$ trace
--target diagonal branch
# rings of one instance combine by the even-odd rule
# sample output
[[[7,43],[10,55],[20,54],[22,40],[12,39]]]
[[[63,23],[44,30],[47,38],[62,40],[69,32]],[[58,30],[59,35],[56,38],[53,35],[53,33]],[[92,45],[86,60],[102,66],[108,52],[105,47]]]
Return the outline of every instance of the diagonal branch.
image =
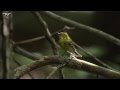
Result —
[[[43,18],[41,16],[39,12],[32,12],[32,13],[36,18],[44,29],[45,30],[44,33],[48,40],[51,44],[54,52],[54,54],[58,54],[58,52],[57,48],[59,47],[57,43],[55,41],[51,34],[47,24]]]
[[[13,58],[14,62],[19,66],[21,66],[21,64],[19,62],[18,63],[14,57]],[[33,76],[29,71],[28,75],[33,79],[35,78]]]
[[[47,38],[44,36],[40,36],[42,37],[38,37],[26,40],[18,42],[15,42],[15,45],[18,45],[28,43],[36,41]]]
[[[106,64],[96,57],[89,52],[84,49],[76,43],[73,41],[73,44],[86,54],[92,58],[96,61],[101,65],[104,67],[114,70],[113,68]]]
[[[73,59],[70,59],[66,66],[72,68],[80,70],[82,70],[92,73],[97,74],[103,76],[107,78],[118,79],[120,79],[120,72],[115,71],[108,69],[102,67],[95,64],[93,64],[89,62],[75,58],[71,58]],[[34,62],[27,65],[22,66],[18,68],[15,70],[16,72],[15,76],[17,79],[24,75],[25,74],[39,67],[41,67],[47,65],[58,64],[62,64],[63,60],[58,56],[46,56],[44,57],[39,60]]]
[[[107,41],[111,41],[110,42],[115,44],[119,46],[120,46],[120,39],[117,38],[111,35],[106,33],[101,30],[88,26],[74,21],[63,17],[55,14],[49,11],[41,11],[40,13],[45,15],[60,22],[70,25],[72,25],[72,26],[80,28],[81,30],[85,30],[91,33],[98,35],[98,36],[103,38],[107,40]]]
[[[52,36],[52,34],[51,34],[47,24],[43,18],[41,16],[39,12],[32,12],[32,13],[37,19],[37,21],[38,19],[41,25],[42,25],[46,32],[45,31],[45,35],[46,35],[48,40],[51,44],[53,49],[53,53],[56,55],[60,54],[59,53],[57,49],[59,47],[57,43],[56,43],[54,38]],[[61,75],[62,75],[61,70],[60,68],[58,69],[60,74]],[[61,76],[61,77],[62,77],[63,76]]]
[[[29,43],[43,39],[47,38],[44,36],[39,36],[41,37],[37,37],[30,39],[26,40],[13,43],[15,44],[13,45],[18,45],[22,44]],[[56,35],[57,33],[63,31],[67,31],[75,29],[76,28],[72,27],[64,26],[64,28],[59,30],[56,32],[52,33],[52,36]]]
[[[106,64],[96,57],[89,52],[84,49],[76,43],[73,41],[73,44],[86,54],[92,58],[93,58],[93,60],[97,61],[99,64],[107,68],[115,70],[112,68],[112,67]],[[40,59],[39,58],[38,56],[38,58],[34,55],[29,53],[30,52],[27,52],[24,50],[18,47],[17,47],[14,49],[15,51],[16,52],[23,55],[28,57],[32,59]],[[43,36],[32,39],[34,40],[37,41],[35,40],[40,40],[41,38],[42,37],[44,37],[41,39],[45,39],[45,36]],[[26,43],[28,41],[32,42],[32,40],[26,40],[22,42]],[[14,44],[16,45],[19,44],[23,44],[20,42],[18,43]],[[55,33],[51,34],[53,35],[57,33],[56,31]]]
[[[14,53],[15,52],[29,58],[35,60],[39,60],[40,58],[40,57],[36,55],[25,50],[19,47],[14,47],[13,51],[14,49]]]
[[[55,41],[53,37],[52,38],[52,34],[51,34],[47,24],[43,18],[41,16],[39,12],[32,12],[32,13],[37,19],[37,21],[38,19],[41,25],[42,25],[45,30],[45,35],[46,35],[48,40],[51,44],[53,49],[53,53],[56,55],[60,54],[59,53],[58,50],[57,50],[59,46],[58,45]],[[57,69],[60,71],[61,69]],[[60,73],[62,72],[58,72]],[[63,74],[59,74],[61,75]]]
[[[59,64],[56,68],[56,69],[51,72],[46,78],[47,79],[51,79],[53,75],[54,76],[58,70],[58,72],[59,72],[61,80],[62,79],[64,79],[63,72],[62,73],[62,68],[65,67],[66,63],[62,63],[64,64]]]

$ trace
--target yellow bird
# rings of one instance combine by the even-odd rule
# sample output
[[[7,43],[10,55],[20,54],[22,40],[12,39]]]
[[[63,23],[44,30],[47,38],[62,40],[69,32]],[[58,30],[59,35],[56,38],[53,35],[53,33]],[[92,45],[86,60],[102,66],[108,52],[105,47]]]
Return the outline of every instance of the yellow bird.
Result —
[[[67,32],[60,32],[59,34],[58,32],[59,38],[59,44],[61,47],[65,52],[69,52],[76,56],[77,57],[82,57],[82,55],[78,53],[74,45],[73,46],[72,40],[69,36]]]

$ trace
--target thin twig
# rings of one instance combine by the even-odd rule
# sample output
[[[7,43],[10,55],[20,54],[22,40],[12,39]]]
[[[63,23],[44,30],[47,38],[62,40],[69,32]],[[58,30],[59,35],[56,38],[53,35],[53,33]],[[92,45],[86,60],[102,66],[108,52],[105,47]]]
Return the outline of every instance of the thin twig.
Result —
[[[40,36],[42,37],[38,37],[26,40],[17,42],[15,42],[15,45],[26,44],[24,43],[29,43],[43,39],[45,39],[45,36]]]
[[[55,70],[54,70],[48,75],[46,79],[51,79],[57,71],[59,72],[61,80],[62,79],[64,79],[63,75],[62,68],[65,67],[66,63],[65,63],[58,65]]]
[[[92,58],[92,59],[96,61],[103,66],[110,69],[114,70],[116,69],[114,69],[108,65],[106,64],[96,57],[89,52],[84,49],[76,43],[73,41],[73,44],[86,54]]]
[[[67,64],[65,63],[62,64],[57,66],[57,69],[53,70],[48,76],[47,79],[49,79],[58,71],[61,79],[65,79],[64,78],[62,70],[62,68]],[[66,31],[71,30],[71,28],[67,26],[66,25],[63,29],[64,32],[68,32]]]
[[[27,57],[31,59],[36,59],[37,60],[41,58],[39,57],[38,57],[27,51],[21,48],[18,47],[14,49],[14,51]],[[79,46],[78,45],[76,46],[82,50],[80,51],[82,51],[91,57],[93,57],[93,60],[97,60],[95,59],[99,60],[98,63],[100,60],[98,58],[89,53],[85,50]],[[103,67],[105,63],[103,65],[103,62],[101,60],[102,63],[100,63]],[[111,70],[111,67],[109,66],[107,64],[108,68],[107,66],[108,69],[110,67]],[[113,67],[112,70],[114,70]],[[106,66],[106,65],[105,65],[105,66]]]
[[[54,55],[58,55],[59,53],[57,49],[59,48],[59,45],[57,44],[52,36],[52,34],[51,34],[47,24],[43,18],[41,16],[39,12],[32,12],[32,13],[37,19],[37,21],[38,19],[41,25],[42,25],[45,30],[45,35],[46,35],[49,42],[51,43],[53,50]],[[61,73],[60,75],[62,75],[62,74],[60,70],[63,70],[59,68],[58,69],[59,73]]]
[[[115,70],[113,68],[106,64],[96,57],[89,52],[84,49],[73,41],[73,44],[77,47],[83,52],[92,58],[93,58],[93,60],[97,61],[99,64],[107,68]],[[17,46],[17,49],[15,51],[21,54],[21,53],[26,56],[26,54],[21,52]],[[32,56],[32,60],[34,56],[35,57],[34,59],[35,59],[37,58],[33,55],[33,57],[31,54],[30,57]],[[53,35],[57,33],[56,31],[55,33],[51,34]],[[40,36],[43,37],[45,38],[45,36]],[[36,38],[40,38],[38,40],[41,38],[39,37]],[[34,37],[34,39],[35,39],[35,38]],[[20,47],[20,49],[21,49],[21,48]],[[23,50],[23,49],[22,48],[22,50]],[[28,55],[27,54],[27,56],[28,56]]]
[[[47,38],[44,36],[39,36],[41,37],[37,37],[30,39],[26,40],[13,43],[15,44],[13,45],[19,45],[29,43],[43,39]],[[75,29],[74,27],[63,26],[65,27],[61,29],[56,32],[52,33],[52,36],[56,35],[58,32],[67,31]]]
[[[72,25],[72,26],[80,28],[80,30],[85,30],[89,32],[99,36],[99,37],[103,37],[101,38],[108,40],[106,41],[110,41],[110,42],[119,46],[120,46],[120,39],[117,38],[111,35],[106,33],[101,30],[88,26],[74,21],[63,17],[55,14],[49,11],[41,11],[40,13],[45,15],[60,22],[70,25]]]
[[[73,41],[73,44],[77,47],[82,51],[89,56],[94,59],[93,60],[97,61],[101,65],[105,67],[110,69],[113,69],[114,70],[112,67],[106,64],[99,59],[93,55],[92,54],[84,49]],[[21,48],[18,48],[17,46],[16,50],[15,50],[16,52],[21,54],[22,53],[22,55],[25,55],[26,56],[26,54],[25,53],[21,52]],[[34,55],[31,55],[29,54],[27,56],[30,55],[31,58],[33,59],[33,57],[35,57],[34,59],[36,59],[36,57]],[[57,32],[53,33],[53,35],[56,34]],[[45,36],[41,36],[45,38]],[[38,37],[39,38],[39,37]],[[38,39],[39,40],[39,39]],[[23,50],[23,49],[22,49]],[[31,57],[32,56],[32,57]]]
[[[43,18],[41,16],[39,12],[32,12],[32,13],[37,19],[41,25],[44,29],[45,30],[44,33],[48,40],[51,44],[53,49],[54,54],[58,55],[56,54],[58,54],[58,50],[57,49],[59,46],[55,41],[51,34],[47,24]]]
[[[14,47],[14,52],[15,52],[29,58],[35,60],[39,60],[40,58],[40,57],[36,55],[25,50],[19,47]]]
[[[74,68],[75,69],[82,70],[92,73],[100,75],[105,77],[108,78],[120,79],[120,72],[108,69],[105,68],[89,62],[75,58],[71,58],[67,64],[66,63],[66,67]],[[41,59],[37,61],[34,61],[34,62],[27,65],[22,66],[18,68],[15,70],[16,72],[15,76],[17,79],[24,75],[25,74],[39,67],[41,67],[47,65],[58,64],[62,64],[62,60],[63,61],[59,56],[47,56],[45,57],[44,57]]]
[[[46,38],[44,37],[46,36],[42,36],[40,37],[39,37],[27,40],[15,43],[15,45],[18,45],[31,42],[42,39]],[[52,76],[58,71],[61,79],[63,79],[63,77],[62,68],[59,68],[59,66],[57,66],[58,68],[51,73],[48,77],[51,77]],[[53,33],[52,35],[54,35],[58,33],[59,32],[63,31],[67,31],[75,29],[76,28],[72,27],[64,26],[64,28],[59,30],[59,31]]]

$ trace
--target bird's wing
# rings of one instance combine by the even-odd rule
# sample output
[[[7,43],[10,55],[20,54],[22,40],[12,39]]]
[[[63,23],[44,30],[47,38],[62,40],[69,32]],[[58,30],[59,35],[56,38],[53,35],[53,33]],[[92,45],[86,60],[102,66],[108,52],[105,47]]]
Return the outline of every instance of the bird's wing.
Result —
[[[81,57],[83,56],[79,53],[78,52],[73,43],[71,42],[69,42],[70,48],[68,49],[76,55],[76,57]]]

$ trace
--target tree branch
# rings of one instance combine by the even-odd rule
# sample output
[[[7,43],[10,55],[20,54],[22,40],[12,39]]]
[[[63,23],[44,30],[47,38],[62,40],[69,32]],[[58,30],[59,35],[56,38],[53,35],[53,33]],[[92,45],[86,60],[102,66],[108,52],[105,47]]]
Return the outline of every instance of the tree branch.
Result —
[[[62,63],[64,64],[59,64],[56,68],[56,69],[51,72],[47,77],[46,79],[51,79],[52,77],[53,76],[54,76],[57,71],[58,71],[61,79],[64,79],[63,72],[62,73],[62,68],[65,67],[66,63]]]
[[[108,69],[102,67],[88,62],[86,61],[75,58],[71,58],[73,59],[70,59],[68,63],[65,65],[68,67],[80,70],[82,70],[92,73],[97,74],[103,76],[107,78],[118,79],[120,79],[120,72],[115,71]],[[39,67],[41,67],[47,65],[58,64],[62,64],[63,60],[58,56],[52,56],[48,57],[50,56],[46,56],[44,57],[39,60],[34,62],[27,65],[22,66],[18,68],[14,71],[16,71],[15,77],[18,78],[19,78],[25,74]]]
[[[21,66],[21,63],[17,62],[15,58],[13,59],[15,63],[19,66]],[[33,79],[35,78],[33,76],[29,71],[28,75]]]
[[[114,70],[116,69],[114,69],[110,66],[106,64],[96,57],[94,56],[89,52],[84,49],[76,43],[73,41],[73,44],[86,54],[92,58],[96,61],[101,65],[104,67]]]
[[[32,12],[32,13],[37,19],[44,29],[45,31],[44,35],[45,34],[46,35],[49,42],[51,43],[54,53],[55,54],[56,54],[57,56],[58,52],[57,48],[59,47],[57,43],[55,41],[51,34],[47,24],[43,18],[41,16],[39,12]]]
[[[40,13],[45,15],[60,22],[70,25],[72,25],[72,26],[80,28],[82,31],[82,29],[94,34],[98,35],[98,36],[103,38],[107,40],[107,41],[111,41],[110,42],[115,44],[119,46],[120,46],[120,39],[117,38],[111,35],[106,33],[101,30],[88,26],[74,21],[63,17],[55,14],[49,11],[41,11]]]
[[[41,25],[42,25],[45,30],[45,35],[46,35],[48,40],[51,44],[53,49],[53,53],[56,55],[60,54],[59,53],[57,49],[59,48],[59,45],[57,44],[52,36],[52,34],[51,34],[47,24],[43,18],[41,16],[39,12],[32,12],[32,13],[37,19],[37,21],[38,19]],[[59,71],[62,69],[58,68]],[[58,72],[60,73],[62,72]],[[59,74],[61,75],[63,74]]]
[[[47,38],[44,36],[40,36],[42,37],[38,37],[26,40],[17,42],[16,41],[14,45],[18,45],[28,43],[36,41]]]
[[[40,58],[40,57],[36,55],[25,50],[19,47],[14,47],[14,52],[15,52],[29,58],[35,60],[39,60]]]
[[[73,41],[73,44],[80,49],[79,49],[92,58],[101,65],[107,68],[115,70],[112,67],[104,63],[104,62],[101,61],[100,59],[99,59],[90,53],[91,53],[82,48],[83,48]],[[22,55],[29,57],[30,59],[39,59],[39,57],[37,57],[36,56],[24,50],[24,49],[17,47],[14,49],[16,53],[22,54]],[[22,41],[23,43],[19,42],[18,43],[15,43],[16,46],[17,44],[23,44],[23,43],[27,43],[27,41],[29,42],[32,42],[32,40],[34,41],[35,40],[36,41],[36,40],[45,39],[45,36],[41,36],[41,37],[34,38],[31,40],[31,39],[29,40]],[[52,35],[56,34],[57,32],[54,32]],[[61,31],[61,30],[60,30]],[[41,38],[42,37],[42,38]]]
[[[26,40],[13,43],[15,44],[13,45],[18,45],[22,44],[29,43],[43,39],[47,38],[44,36],[39,36],[41,37],[37,37],[30,39]],[[65,27],[61,29],[56,32],[52,33],[52,36],[56,35],[57,33],[63,31],[67,31],[75,29],[74,27],[63,26]]]
[[[58,57],[53,57],[52,55],[51,57],[48,58],[48,57],[41,58],[41,59],[33,62],[34,62],[27,65],[23,65],[23,66],[19,67],[15,70],[16,71],[15,78],[20,78],[22,76],[27,73],[35,69],[37,69],[38,67],[41,67],[46,65],[56,64],[57,63],[57,64],[60,63],[59,60],[56,60],[56,59],[60,59]],[[51,61],[51,60],[53,60]],[[52,62],[53,61],[53,62]]]
[[[11,63],[9,63],[12,56],[11,57],[12,49],[10,38],[12,37],[10,37],[11,33],[10,30],[12,30],[12,15],[11,17],[12,13],[9,15],[8,16],[9,12],[7,10],[6,12],[2,12],[2,27],[1,25],[2,29],[2,38],[3,36],[2,45],[2,52],[3,66],[3,77],[4,79],[8,79],[9,78],[10,64]]]

